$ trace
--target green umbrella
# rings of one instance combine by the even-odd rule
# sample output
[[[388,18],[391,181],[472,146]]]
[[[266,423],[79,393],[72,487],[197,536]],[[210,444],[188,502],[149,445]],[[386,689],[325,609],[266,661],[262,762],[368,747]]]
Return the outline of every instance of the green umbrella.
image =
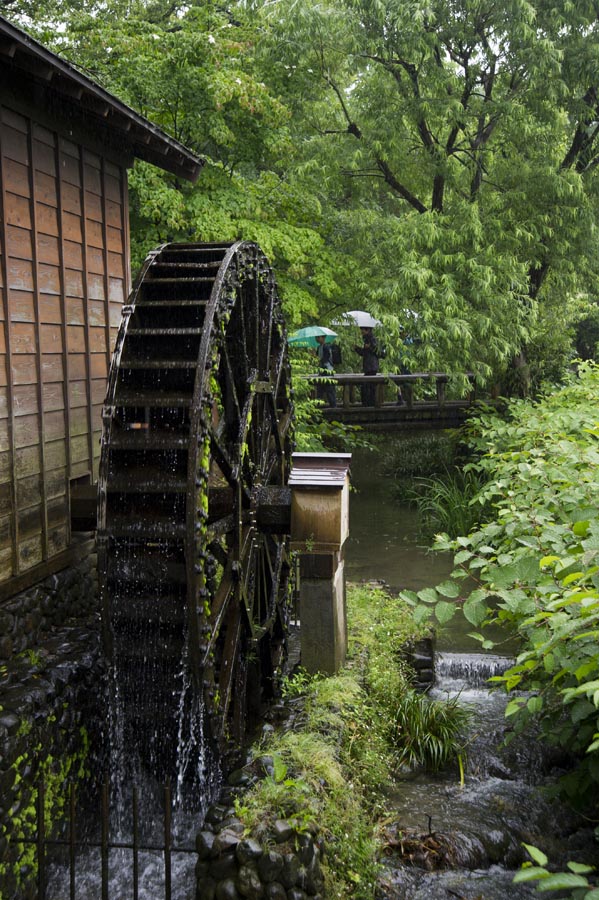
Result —
[[[316,348],[319,342],[315,339],[319,336],[325,335],[325,343],[329,344],[334,342],[337,334],[330,329],[322,326],[315,325],[302,328],[291,334],[288,338],[288,343],[296,347],[305,347]]]

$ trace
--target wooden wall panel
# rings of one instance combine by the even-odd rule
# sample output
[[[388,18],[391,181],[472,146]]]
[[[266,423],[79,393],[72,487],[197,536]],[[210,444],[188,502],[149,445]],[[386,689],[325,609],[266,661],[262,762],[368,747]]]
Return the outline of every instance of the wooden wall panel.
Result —
[[[62,551],[70,541],[68,480],[97,474],[101,412],[111,354],[130,277],[128,253],[128,214],[125,167],[3,105],[0,109],[0,379],[0,584]]]

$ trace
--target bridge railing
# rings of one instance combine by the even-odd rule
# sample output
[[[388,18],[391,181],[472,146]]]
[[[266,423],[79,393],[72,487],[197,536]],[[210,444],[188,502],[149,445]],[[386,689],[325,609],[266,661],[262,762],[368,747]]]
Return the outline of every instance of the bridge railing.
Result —
[[[412,409],[414,402],[414,387],[419,384],[426,384],[434,386],[436,395],[435,405],[442,407],[446,404],[446,388],[450,378],[449,373],[435,372],[419,372],[406,374],[384,373],[373,375],[366,375],[359,373],[335,373],[325,377],[318,375],[309,376],[311,382],[315,384],[322,383],[331,383],[342,386],[342,406],[348,408],[356,403],[355,389],[362,385],[369,385],[374,387],[374,407],[382,407],[385,402],[385,389],[388,385],[392,385],[396,388],[398,393],[393,402],[397,404],[399,396],[408,409]],[[473,373],[465,373],[470,385],[467,398],[469,402],[473,402],[475,395],[475,378]]]

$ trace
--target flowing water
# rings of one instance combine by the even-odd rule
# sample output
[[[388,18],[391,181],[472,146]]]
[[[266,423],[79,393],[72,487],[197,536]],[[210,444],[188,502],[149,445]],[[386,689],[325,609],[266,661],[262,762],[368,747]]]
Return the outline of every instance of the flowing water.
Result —
[[[504,717],[506,697],[487,688],[486,679],[507,669],[511,657],[480,653],[480,645],[467,636],[470,626],[457,616],[438,637],[432,697],[456,697],[471,710],[471,720],[464,741],[464,782],[461,786],[458,765],[437,775],[406,772],[395,784],[388,797],[387,857],[379,897],[383,900],[517,900],[537,896],[532,886],[512,884],[513,875],[525,858],[522,843],[538,846],[556,863],[563,866],[569,860],[597,863],[593,828],[552,798],[546,789],[554,783],[560,761],[531,734],[503,745],[510,723]],[[419,543],[417,512],[392,500],[387,482],[376,469],[376,456],[357,453],[352,464],[352,481],[355,488],[350,501],[350,536],[346,550],[346,574],[349,581],[383,581],[393,592],[405,588],[417,591],[445,580],[451,571],[451,555],[431,553]]]

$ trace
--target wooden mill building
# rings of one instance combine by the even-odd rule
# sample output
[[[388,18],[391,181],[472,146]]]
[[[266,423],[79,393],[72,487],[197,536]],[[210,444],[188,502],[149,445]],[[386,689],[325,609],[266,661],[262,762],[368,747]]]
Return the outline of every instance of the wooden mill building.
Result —
[[[195,181],[202,162],[170,137],[23,32],[0,18],[0,395],[0,600],[9,597],[70,563],[74,553],[70,523],[70,487],[95,481],[101,429],[101,412],[112,349],[120,318],[120,308],[130,289],[127,171],[137,156],[180,177]]]

